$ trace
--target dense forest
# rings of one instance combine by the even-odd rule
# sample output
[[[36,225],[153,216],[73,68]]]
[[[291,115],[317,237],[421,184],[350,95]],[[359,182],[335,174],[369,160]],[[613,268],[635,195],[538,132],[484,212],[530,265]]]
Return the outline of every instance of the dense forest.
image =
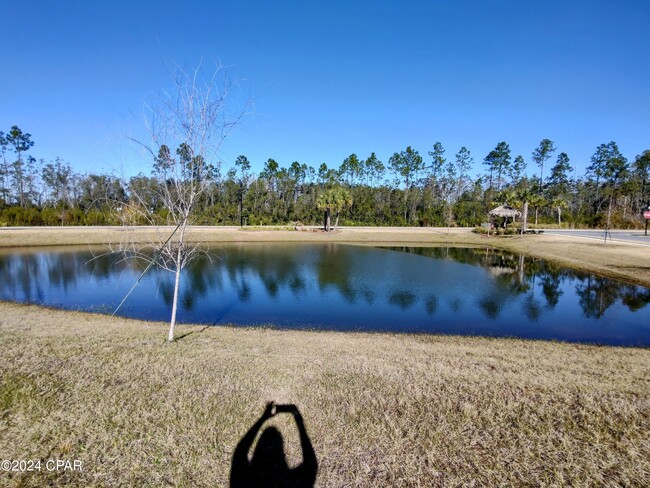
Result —
[[[317,168],[296,161],[285,167],[269,158],[259,174],[254,174],[246,156],[240,155],[229,168],[225,163],[205,166],[200,177],[208,181],[207,189],[192,206],[193,224],[232,225],[321,224],[326,207],[342,225],[397,226],[477,226],[487,220],[487,212],[496,205],[507,204],[527,214],[529,224],[581,227],[606,227],[631,228],[643,225],[642,213],[649,203],[650,150],[646,150],[632,161],[623,156],[615,142],[603,143],[596,148],[584,175],[577,175],[567,154],[559,151],[552,140],[543,139],[527,159],[521,155],[512,156],[508,143],[500,142],[479,161],[463,146],[454,154],[449,154],[440,142],[435,142],[425,156],[410,147],[395,153],[385,162],[372,153],[364,159],[352,154],[337,165],[320,164]],[[158,169],[162,152],[193,164],[197,157],[186,154],[182,146],[173,152],[164,146],[152,163],[152,173],[133,176],[126,180],[111,174],[80,173],[59,157],[52,161],[37,160],[29,154],[34,144],[31,135],[14,126],[6,133],[0,131],[0,226],[31,225],[100,225],[145,224],[132,209],[136,206],[146,206],[165,224],[167,211],[157,197],[157,186],[170,184]]]

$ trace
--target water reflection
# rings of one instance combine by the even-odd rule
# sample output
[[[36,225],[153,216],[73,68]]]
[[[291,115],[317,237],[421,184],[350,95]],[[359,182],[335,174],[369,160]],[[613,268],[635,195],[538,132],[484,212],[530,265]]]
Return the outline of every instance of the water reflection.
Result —
[[[429,295],[426,299],[425,306],[427,313],[431,315],[435,314],[436,311],[438,306],[438,301],[437,297],[433,295]],[[458,311],[458,309],[455,310]]]
[[[179,320],[188,322],[254,324],[262,323],[290,327],[436,332],[546,338],[614,344],[650,345],[649,328],[637,312],[650,302],[650,289],[570,270],[542,260],[488,249],[402,247],[380,248],[335,245],[261,245],[245,244],[213,249],[184,272],[181,283]],[[77,309],[110,310],[119,303],[144,267],[144,263],[125,261],[118,255],[94,255],[88,251],[45,251],[0,253],[0,298]],[[127,301],[124,315],[159,320],[167,320],[173,297],[173,275],[160,270],[151,270]]]
[[[417,299],[416,295],[414,293],[407,291],[402,291],[391,294],[389,298],[389,303],[397,306],[403,310],[408,309],[416,303]]]
[[[541,259],[515,255],[502,251],[485,249],[402,247],[389,247],[388,249],[441,259],[450,259],[456,262],[482,266],[494,277],[494,282],[499,290],[507,292],[481,297],[479,302],[489,318],[496,318],[503,303],[514,295],[524,294],[539,284],[548,310],[553,310],[559,302],[565,291],[564,283],[568,281],[573,283],[575,292],[580,299],[579,304],[585,317],[601,318],[607,309],[617,303],[622,303],[631,311],[637,311],[650,303],[650,289],[622,283],[616,280],[592,275],[568,269]],[[537,318],[541,313],[541,305],[533,295],[526,297],[526,310],[532,307],[537,310],[532,314]]]

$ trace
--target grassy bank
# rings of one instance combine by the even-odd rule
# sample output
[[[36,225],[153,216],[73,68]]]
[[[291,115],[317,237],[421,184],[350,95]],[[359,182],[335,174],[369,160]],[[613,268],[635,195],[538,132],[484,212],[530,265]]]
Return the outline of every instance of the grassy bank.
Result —
[[[330,233],[307,231],[267,230],[253,230],[243,231],[238,228],[198,227],[191,230],[188,237],[193,240],[208,243],[249,242],[335,242],[362,245],[402,245],[491,247],[551,260],[568,267],[588,272],[592,272],[633,283],[650,286],[650,260],[648,256],[648,247],[619,242],[604,244],[600,241],[577,239],[569,237],[545,235],[532,235],[508,237],[490,237],[472,233],[470,229],[410,228],[348,228]],[[154,234],[151,229],[141,228],[124,229],[120,227],[106,228],[78,227],[57,228],[26,228],[22,229],[0,228],[0,248],[9,249],[15,247],[35,246],[88,245],[102,245],[119,242],[124,239],[136,240],[147,240]]]
[[[83,472],[0,473],[1,486],[35,486],[67,484],[73,486],[226,486],[232,454],[237,443],[262,412],[267,401],[296,404],[301,411],[319,462],[317,486],[451,486],[464,484],[491,485],[649,485],[650,476],[650,351],[531,341],[456,337],[328,333],[180,326],[181,339],[169,345],[164,342],[166,326],[123,319],[0,303],[0,459],[77,459],[83,461]],[[299,460],[296,429],[284,413],[271,421],[283,431],[288,459]]]

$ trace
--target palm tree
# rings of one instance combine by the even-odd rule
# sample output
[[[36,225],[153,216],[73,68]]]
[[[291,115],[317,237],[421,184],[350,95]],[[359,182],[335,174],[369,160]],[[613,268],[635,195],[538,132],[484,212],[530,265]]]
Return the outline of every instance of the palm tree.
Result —
[[[558,220],[558,225],[562,226],[561,225],[561,213],[562,209],[564,209],[568,208],[568,204],[566,200],[563,198],[559,196],[558,196],[553,199],[552,203],[552,207],[556,209],[557,210]]]
[[[340,212],[341,212],[352,207],[353,201],[351,193],[346,189],[340,187],[335,189],[336,193],[336,200],[337,204],[335,208],[336,212],[336,218],[334,228],[335,231],[338,226]]]
[[[538,217],[539,209],[547,204],[546,199],[542,195],[536,194],[532,194],[529,199],[529,203],[534,207],[535,211],[535,225],[539,224],[538,223]]]
[[[328,232],[330,231],[331,212],[335,212],[336,218],[334,230],[337,228],[339,219],[340,212],[352,206],[352,197],[349,191],[341,187],[336,187],[325,191],[318,196],[317,202],[317,207],[325,212],[324,217],[324,230]]]
[[[529,203],[532,197],[535,195],[531,189],[527,186],[519,189],[516,193],[516,198],[521,205],[522,209],[522,219],[521,234],[525,233],[527,229],[528,211]]]

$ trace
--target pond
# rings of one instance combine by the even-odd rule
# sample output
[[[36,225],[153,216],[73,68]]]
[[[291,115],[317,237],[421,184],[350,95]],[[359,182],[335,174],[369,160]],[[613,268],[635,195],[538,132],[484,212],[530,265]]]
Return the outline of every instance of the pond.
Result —
[[[542,260],[488,249],[405,247],[370,247],[333,244],[265,244],[226,245],[208,250],[210,256],[195,261],[182,275],[178,321],[190,323],[254,325],[263,324],[286,328],[436,333],[548,339],[614,345],[650,346],[650,321],[648,315],[650,289],[567,269]],[[126,295],[143,269],[143,264],[123,261],[119,255],[99,255],[88,250],[6,251],[0,254],[0,299],[110,314]],[[164,321],[169,319],[173,288],[173,273],[151,268],[118,312],[127,317]]]

